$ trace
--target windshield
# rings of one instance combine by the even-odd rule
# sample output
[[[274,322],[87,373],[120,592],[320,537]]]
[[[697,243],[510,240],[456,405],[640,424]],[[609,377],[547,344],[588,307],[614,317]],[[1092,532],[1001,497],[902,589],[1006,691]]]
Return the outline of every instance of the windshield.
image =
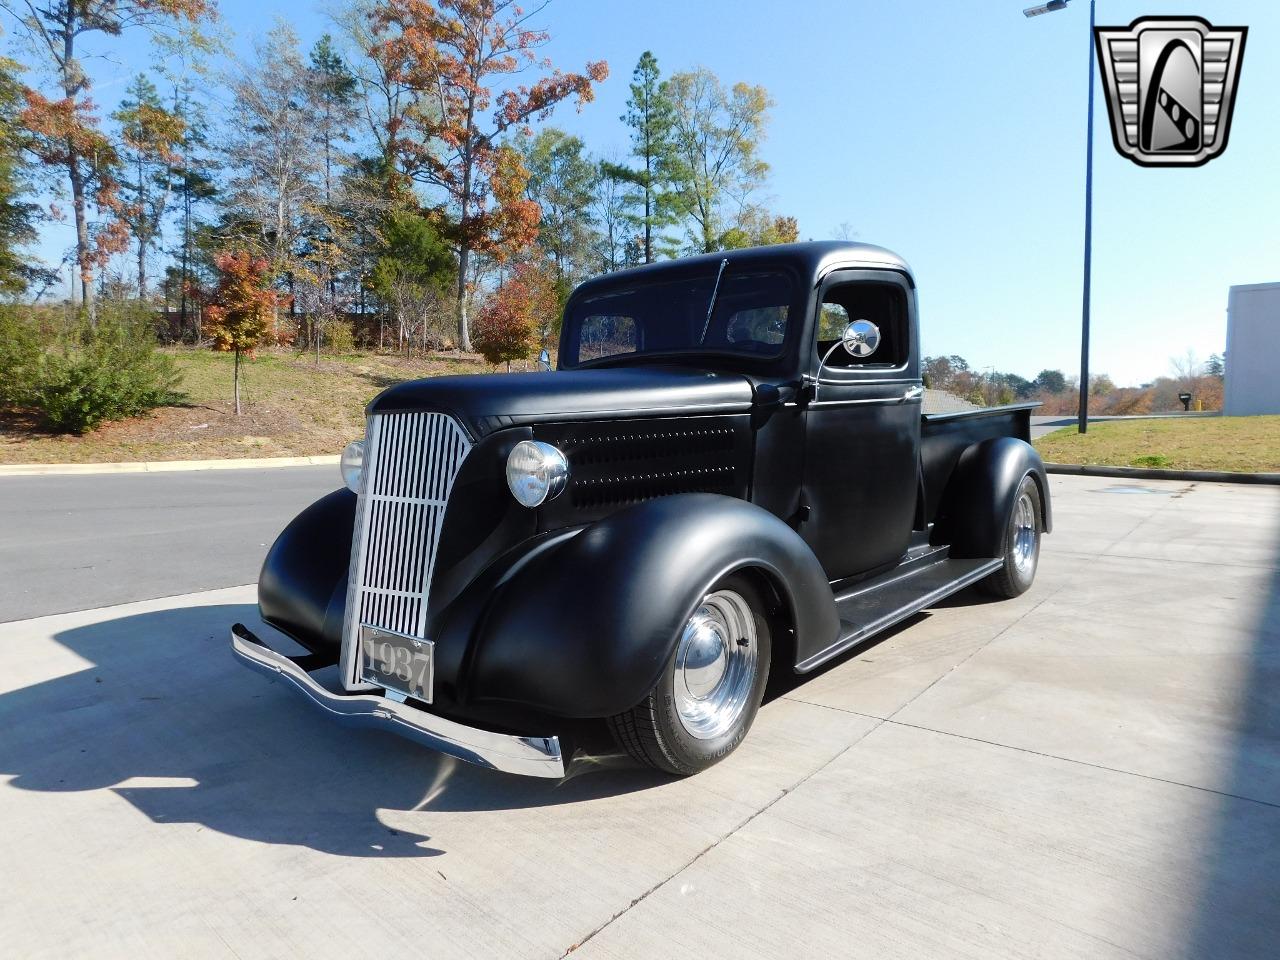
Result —
[[[759,358],[773,358],[781,355],[789,321],[802,315],[796,303],[798,285],[789,273],[779,270],[735,270],[731,263],[725,270],[716,290],[717,269],[681,279],[659,279],[659,275],[623,280],[570,303],[562,331],[562,366],[575,366],[603,359],[655,353],[733,353]],[[714,311],[707,322],[714,290]]]

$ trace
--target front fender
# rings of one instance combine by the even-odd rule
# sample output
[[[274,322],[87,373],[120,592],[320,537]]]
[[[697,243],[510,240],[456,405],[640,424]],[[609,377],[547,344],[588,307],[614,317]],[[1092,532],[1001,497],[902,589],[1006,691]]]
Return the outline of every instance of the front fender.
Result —
[[[1008,436],[985,439],[966,448],[960,457],[945,491],[935,538],[951,545],[951,556],[959,558],[978,558],[997,557],[1001,553],[1005,527],[1022,479],[1029,474],[1035,479],[1040,492],[1042,529],[1051,532],[1052,518],[1047,477],[1040,456],[1030,444],[1020,439]]]
[[[473,624],[450,625],[470,632],[469,664],[460,665],[461,699],[469,703],[504,703],[565,717],[602,717],[622,712],[640,702],[657,681],[677,641],[680,628],[703,595],[721,577],[740,568],[757,568],[770,579],[793,626],[806,645],[826,646],[837,638],[838,620],[828,580],[810,548],[782,520],[749,502],[713,494],[685,494],[661,498],[626,508],[576,533],[548,540],[494,588]]]
[[[356,496],[343,487],[327,495],[304,509],[278,536],[267,554],[259,578],[258,596],[260,613],[265,621],[281,630],[315,654],[331,655],[336,663],[341,640],[356,502]]]

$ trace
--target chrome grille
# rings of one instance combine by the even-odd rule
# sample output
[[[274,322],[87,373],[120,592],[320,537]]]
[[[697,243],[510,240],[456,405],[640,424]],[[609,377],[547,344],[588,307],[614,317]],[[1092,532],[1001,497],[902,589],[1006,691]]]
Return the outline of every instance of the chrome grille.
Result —
[[[427,601],[446,505],[457,473],[472,445],[454,418],[438,413],[395,413],[370,415],[366,432],[363,486],[358,498],[342,647],[342,667],[345,684],[350,690],[370,686],[360,679],[359,644],[360,626],[365,625],[425,640]]]

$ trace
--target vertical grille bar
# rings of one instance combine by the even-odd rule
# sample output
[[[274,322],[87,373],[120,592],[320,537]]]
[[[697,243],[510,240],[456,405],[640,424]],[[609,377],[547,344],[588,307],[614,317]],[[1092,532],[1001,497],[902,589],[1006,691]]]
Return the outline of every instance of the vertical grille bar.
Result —
[[[471,445],[456,420],[441,413],[372,414],[368,421],[362,489],[358,495],[340,665],[346,689],[362,689],[372,686],[362,681],[359,645],[360,627],[365,625],[425,639],[427,603],[443,519],[452,486]]]

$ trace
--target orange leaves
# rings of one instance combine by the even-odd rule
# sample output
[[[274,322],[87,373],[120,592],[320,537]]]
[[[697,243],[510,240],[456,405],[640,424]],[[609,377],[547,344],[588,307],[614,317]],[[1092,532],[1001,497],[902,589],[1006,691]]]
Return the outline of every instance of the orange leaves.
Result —
[[[177,20],[184,20],[193,23],[203,20],[213,20],[217,14],[215,5],[204,0],[139,0],[132,4],[117,4],[121,8],[136,8],[140,13],[144,11],[164,15]]]
[[[516,265],[512,275],[488,300],[477,318],[473,339],[474,347],[492,364],[527,358],[535,348],[538,329],[547,327],[559,312],[560,306],[554,278],[533,263],[525,262]]]
[[[497,206],[493,212],[479,212],[484,228],[476,231],[478,240],[477,248],[494,255],[499,262],[505,262],[529,246],[537,238],[540,210],[537,204],[525,197],[525,189],[530,176],[519,153],[512,148],[504,146],[495,151],[490,159],[492,166],[488,173],[491,192]]]
[[[402,163],[416,179],[443,190],[458,213],[457,231],[461,247],[494,251],[519,250],[536,236],[536,209],[520,196],[527,176],[500,143],[504,134],[546,117],[559,102],[572,97],[580,105],[593,99],[593,84],[606,78],[609,70],[603,61],[589,63],[584,74],[555,71],[531,85],[505,85],[503,81],[531,68],[550,68],[535,52],[550,39],[545,31],[528,28],[521,8],[510,0],[382,0],[372,14],[375,32],[382,38],[372,51],[391,77],[414,91],[415,107],[390,130]],[[498,211],[487,210],[492,201]]]
[[[97,127],[98,119],[94,112],[95,106],[88,97],[77,100],[65,97],[57,100],[50,100],[34,89],[24,88],[26,106],[19,115],[19,121],[34,137],[33,149],[43,163],[61,165],[67,163],[71,151],[80,156],[96,158],[100,167],[113,163],[117,154],[110,141]]]
[[[132,108],[117,115],[117,119],[122,121],[121,135],[126,145],[136,151],[153,156],[167,163],[176,163],[180,159],[174,148],[182,139],[186,129],[185,121],[178,115],[160,106],[144,102],[136,104]]]
[[[29,146],[42,163],[51,167],[74,168],[83,189],[101,211],[109,215],[91,230],[86,228],[86,239],[92,234],[92,245],[77,249],[77,258],[82,275],[95,266],[102,266],[111,255],[128,248],[128,227],[119,218],[125,211],[119,197],[119,184],[115,175],[119,162],[119,155],[111,140],[99,130],[93,102],[88,97],[50,100],[34,89],[26,88],[23,92],[26,105],[19,115],[19,123],[30,133]]]
[[[270,265],[265,257],[255,256],[244,250],[222,251],[213,259],[219,272],[218,285],[213,297],[213,303],[205,310],[205,328],[212,335],[214,348],[224,351],[249,352],[268,338],[274,311],[285,301],[270,285]]]

